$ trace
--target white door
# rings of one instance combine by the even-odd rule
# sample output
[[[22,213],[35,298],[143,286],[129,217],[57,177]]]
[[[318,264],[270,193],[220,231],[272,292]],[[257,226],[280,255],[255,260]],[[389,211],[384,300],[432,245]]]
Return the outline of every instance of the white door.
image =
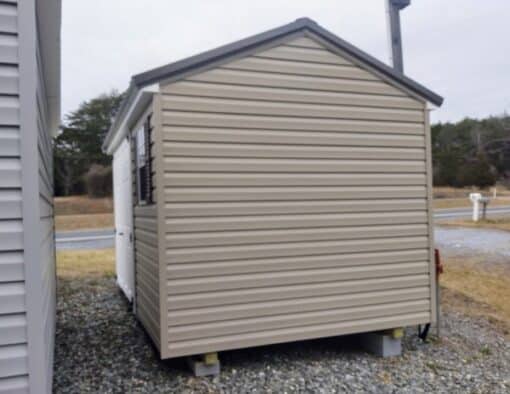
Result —
[[[113,161],[114,210],[115,222],[116,273],[118,284],[128,299],[133,302],[135,281],[133,243],[133,219],[131,157],[130,143],[125,139],[114,154]]]

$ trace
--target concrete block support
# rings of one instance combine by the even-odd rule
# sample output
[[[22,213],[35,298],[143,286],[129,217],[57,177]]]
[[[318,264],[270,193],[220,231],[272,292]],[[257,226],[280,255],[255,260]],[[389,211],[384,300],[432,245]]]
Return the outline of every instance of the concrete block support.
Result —
[[[377,356],[382,357],[400,356],[402,352],[401,337],[395,337],[395,336],[385,332],[374,332],[370,333],[362,334],[360,340],[361,345],[369,352]]]
[[[188,357],[187,361],[195,376],[197,377],[212,376],[220,374],[220,363],[216,353],[209,353],[203,355],[200,357]]]

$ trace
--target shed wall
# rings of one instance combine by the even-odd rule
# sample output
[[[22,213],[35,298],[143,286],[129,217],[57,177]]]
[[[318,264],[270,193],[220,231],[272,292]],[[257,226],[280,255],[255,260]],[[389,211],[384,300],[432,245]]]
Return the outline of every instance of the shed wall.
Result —
[[[18,8],[16,2],[5,3],[0,5],[0,392],[9,392],[17,388],[23,391],[28,390],[27,322],[25,297],[26,293],[23,251],[22,196],[20,130],[19,107],[19,69]]]
[[[135,286],[136,290],[135,299],[135,312],[138,318],[144,326],[158,348],[161,342],[160,326],[159,293],[159,271],[157,217],[157,207],[156,202],[149,205],[143,205],[138,200],[137,190],[136,155],[136,140],[132,137],[132,166],[133,172],[134,230]],[[140,119],[133,128],[133,132],[142,127],[147,117],[153,113],[152,103],[148,110],[143,113]],[[151,151],[154,145],[154,128],[152,124],[151,131]],[[157,183],[153,181],[153,195],[156,196]],[[154,177],[157,170],[154,163],[152,167]],[[154,161],[154,154],[151,159]]]
[[[313,39],[304,37],[162,86],[160,121],[162,137],[163,197],[162,224],[167,304],[168,342],[162,356],[169,357],[402,326],[433,321],[430,214],[427,169],[427,113],[424,103]]]
[[[0,392],[17,393],[32,392],[51,393],[55,326],[55,267],[53,205],[53,169],[47,93],[43,76],[43,65],[40,57],[35,2],[3,1],[0,5]]]
[[[53,361],[56,319],[56,283],[54,211],[54,205],[53,201],[54,191],[53,168],[53,156],[51,138],[51,131],[49,125],[49,115],[46,88],[42,73],[42,64],[39,50],[38,52],[37,107],[37,140],[38,162],[39,210],[39,227],[37,231],[39,238],[39,262],[33,262],[41,265],[40,281],[41,285],[42,317],[42,333],[45,375],[47,379],[47,391],[51,392],[51,381],[53,373]]]

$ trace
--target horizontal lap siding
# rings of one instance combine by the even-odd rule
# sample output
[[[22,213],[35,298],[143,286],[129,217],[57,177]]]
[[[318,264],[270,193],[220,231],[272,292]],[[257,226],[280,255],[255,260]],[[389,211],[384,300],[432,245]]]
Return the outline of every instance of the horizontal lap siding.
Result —
[[[0,393],[20,393],[28,391],[28,365],[27,342],[26,297],[23,254],[23,237],[21,193],[21,169],[19,120],[19,107],[18,28],[17,6],[15,2],[0,4]]]
[[[160,334],[159,299],[159,268],[157,257],[157,228],[156,207],[154,206],[138,206],[134,208],[134,220],[136,275],[135,281],[136,285],[136,301],[137,305],[136,312],[139,318],[159,348]]]
[[[135,149],[133,149],[132,160],[133,171],[134,213],[135,282],[136,290],[135,300],[136,304],[136,313],[138,318],[142,323],[159,349],[160,347],[160,320],[159,297],[159,274],[158,253],[157,230],[157,207],[155,204],[151,205],[139,205],[137,201],[137,176],[135,166]],[[141,122],[145,121],[147,113],[141,118]],[[153,182],[155,192],[157,184]],[[132,146],[134,146],[135,140],[133,137]],[[152,132],[151,141],[153,141],[153,133]],[[153,165],[153,169],[155,173],[155,166]],[[153,192],[154,197],[157,194]]]
[[[41,279],[40,277],[42,304],[42,334],[44,350],[44,366],[48,380],[48,391],[50,390],[53,371],[54,348],[56,321],[56,279],[55,244],[53,202],[53,191],[54,187],[53,174],[53,155],[51,143],[51,131],[49,127],[49,112],[47,98],[46,87],[44,82],[42,61],[38,52],[37,116],[37,123],[38,127],[37,134],[38,162],[39,190],[39,213],[40,219],[38,232],[39,238],[39,252],[41,268]]]
[[[136,312],[139,318],[155,342],[159,345],[160,330],[159,305],[159,286],[157,252],[157,222],[155,206],[142,207],[137,205],[134,210],[135,261],[136,261],[135,275],[136,291]]]
[[[424,104],[309,39],[302,38],[162,87],[161,110],[163,148],[164,214],[168,320],[168,357],[423,323],[431,320],[429,226]]]

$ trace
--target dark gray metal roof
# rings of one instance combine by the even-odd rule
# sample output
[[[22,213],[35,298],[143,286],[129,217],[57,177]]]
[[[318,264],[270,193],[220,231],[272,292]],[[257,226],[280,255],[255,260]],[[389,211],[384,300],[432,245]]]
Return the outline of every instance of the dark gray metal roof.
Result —
[[[163,79],[169,78],[202,66],[208,63],[232,56],[238,53],[261,45],[290,34],[303,30],[309,30],[335,46],[393,79],[433,104],[438,106],[442,104],[443,98],[415,81],[409,78],[382,62],[345,41],[318,25],[315,21],[308,18],[301,18],[291,23],[209,51],[139,74],[133,77],[134,84],[140,87],[151,84]]]
[[[174,78],[180,75],[208,65],[208,64],[226,59],[287,36],[302,31],[308,31],[318,36],[333,46],[338,48],[351,56],[368,65],[436,106],[441,106],[443,98],[422,85],[342,39],[320,26],[314,21],[308,18],[300,18],[293,22],[277,28],[202,53],[179,61],[138,74],[132,77],[128,93],[119,113],[118,118],[122,117],[123,112],[134,97],[134,92],[144,87],[158,82],[165,79]],[[110,141],[117,122],[115,122],[105,139],[103,147]]]

